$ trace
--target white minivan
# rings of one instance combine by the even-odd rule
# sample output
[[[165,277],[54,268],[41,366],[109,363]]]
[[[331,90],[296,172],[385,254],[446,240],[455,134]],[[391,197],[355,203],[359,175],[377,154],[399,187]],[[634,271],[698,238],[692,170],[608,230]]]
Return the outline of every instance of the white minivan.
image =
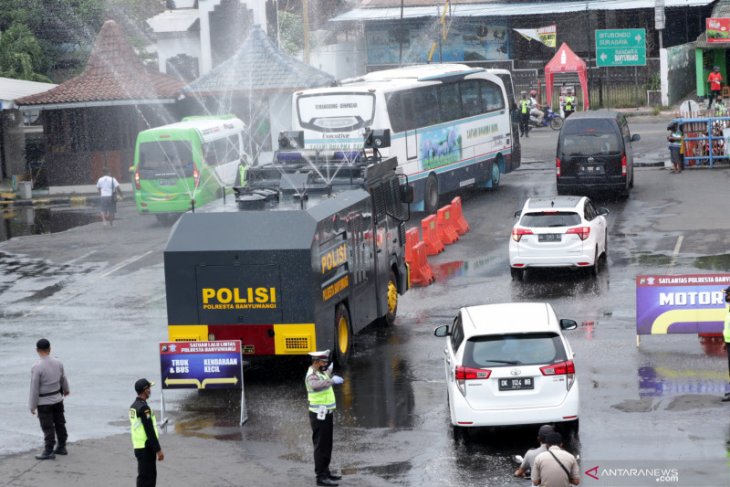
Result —
[[[438,337],[445,337],[444,358],[449,409],[455,436],[467,428],[535,424],[554,424],[571,436],[578,432],[579,391],[573,352],[562,331],[578,328],[574,320],[558,319],[549,303],[504,303],[461,308],[452,325],[438,326],[433,333]]]

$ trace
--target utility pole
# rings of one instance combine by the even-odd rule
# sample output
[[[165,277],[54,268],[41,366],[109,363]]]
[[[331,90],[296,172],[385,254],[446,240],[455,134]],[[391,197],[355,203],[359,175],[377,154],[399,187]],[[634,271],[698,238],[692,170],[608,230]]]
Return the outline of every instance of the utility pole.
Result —
[[[309,33],[310,29],[309,23],[308,6],[308,0],[302,0],[302,11],[303,33],[303,61],[305,64],[309,64],[310,56]]]

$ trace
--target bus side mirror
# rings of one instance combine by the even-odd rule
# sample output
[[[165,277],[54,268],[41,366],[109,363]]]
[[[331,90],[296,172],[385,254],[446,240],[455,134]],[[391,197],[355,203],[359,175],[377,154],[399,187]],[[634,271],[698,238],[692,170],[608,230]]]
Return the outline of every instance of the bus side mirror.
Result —
[[[303,131],[285,131],[280,133],[278,140],[279,147],[281,150],[294,149],[300,149],[304,148],[304,135]]]
[[[401,201],[408,204],[412,203],[414,199],[414,194],[413,187],[407,184],[401,186]]]

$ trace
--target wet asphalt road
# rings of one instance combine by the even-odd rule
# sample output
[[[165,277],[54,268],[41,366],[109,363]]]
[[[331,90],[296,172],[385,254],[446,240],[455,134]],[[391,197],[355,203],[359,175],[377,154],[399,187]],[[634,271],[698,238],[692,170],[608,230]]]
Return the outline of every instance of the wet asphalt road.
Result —
[[[582,326],[567,335],[576,353],[576,368],[581,389],[580,455],[583,472],[594,466],[621,468],[677,468],[680,485],[725,486],[728,482],[729,406],[718,401],[726,386],[726,358],[691,335],[644,338],[638,350],[635,343],[635,275],[730,272],[730,221],[719,211],[730,183],[729,170],[693,171],[675,176],[658,167],[636,168],[636,186],[629,200],[598,199],[598,205],[609,207],[609,258],[597,279],[571,272],[534,273],[522,284],[509,278],[507,247],[513,214],[529,196],[555,194],[552,165],[556,133],[541,128],[525,141],[523,168],[503,178],[499,191],[464,196],[464,210],[473,230],[437,257],[429,258],[438,278],[431,287],[414,289],[400,299],[398,323],[389,329],[368,329],[357,337],[355,358],[337,394],[338,408],[333,465],[344,473],[343,485],[530,485],[511,476],[514,466],[509,457],[532,446],[536,426],[482,431],[463,442],[455,442],[450,433],[442,360],[443,342],[431,335],[435,325],[449,323],[460,306],[508,301],[550,301],[560,317],[576,319]],[[103,228],[99,222],[55,234],[17,238],[0,244],[0,381],[7,393],[0,397],[0,456],[38,448],[42,442],[37,420],[26,411],[28,372],[35,358],[34,342],[46,335],[66,365],[73,393],[67,400],[70,441],[105,437],[127,431],[126,408],[133,398],[132,384],[137,377],[159,375],[156,343],[166,340],[162,252],[169,229],[137,214],[126,204],[114,229]],[[266,469],[274,484],[312,479],[310,431],[306,417],[302,379],[307,361],[294,360],[265,366],[246,372],[247,425],[238,428],[237,397],[173,391],[165,394],[175,436],[207,440],[242,450],[246,459]],[[635,149],[646,159],[663,157],[666,120],[632,121],[632,130],[643,135]],[[655,477],[593,480],[584,476],[585,485],[657,485]],[[195,481],[178,478],[175,485],[200,485]]]

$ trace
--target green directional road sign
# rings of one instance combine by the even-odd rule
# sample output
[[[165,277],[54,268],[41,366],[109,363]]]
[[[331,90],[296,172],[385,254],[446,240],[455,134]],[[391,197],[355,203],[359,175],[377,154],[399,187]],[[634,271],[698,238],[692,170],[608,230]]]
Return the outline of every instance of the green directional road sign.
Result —
[[[596,58],[597,67],[643,66],[646,65],[646,30],[642,28],[640,29],[621,29],[599,30],[595,30]]]

